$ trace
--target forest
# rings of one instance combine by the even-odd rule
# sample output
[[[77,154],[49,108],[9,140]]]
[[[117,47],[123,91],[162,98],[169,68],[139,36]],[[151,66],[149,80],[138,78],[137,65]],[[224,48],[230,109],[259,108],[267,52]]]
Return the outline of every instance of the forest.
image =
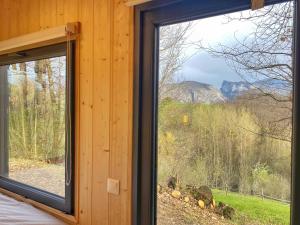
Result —
[[[65,90],[66,86],[65,57],[58,57],[56,58],[44,59],[35,61],[10,65],[8,69],[9,95],[9,109],[8,113],[9,121],[8,127],[9,139],[9,158],[19,158],[46,162],[51,163],[64,162],[65,148]]]
[[[218,189],[246,194],[264,195],[278,199],[290,200],[290,177],[291,143],[287,140],[282,140],[265,134],[266,130],[273,130],[272,124],[267,122],[272,120],[271,116],[266,120],[267,113],[263,114],[258,104],[254,107],[246,102],[239,100],[230,103],[214,104],[197,104],[183,103],[169,99],[164,99],[160,104],[159,110],[158,143],[158,173],[159,183],[164,185],[169,176],[173,176],[177,178],[180,186],[193,185],[199,186],[204,185]]]

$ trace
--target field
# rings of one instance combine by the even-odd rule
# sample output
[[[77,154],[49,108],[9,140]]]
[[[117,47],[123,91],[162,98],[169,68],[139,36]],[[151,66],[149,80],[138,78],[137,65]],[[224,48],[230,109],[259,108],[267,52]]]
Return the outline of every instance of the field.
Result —
[[[228,204],[236,210],[236,216],[234,220],[235,223],[240,225],[245,224],[250,222],[248,221],[253,221],[253,225],[255,224],[276,225],[290,225],[290,208],[289,204],[286,204],[271,200],[265,199],[264,200],[258,197],[252,196],[243,195],[235,193],[230,193],[226,196],[224,191],[217,190],[213,190],[213,195],[217,202],[222,202]]]

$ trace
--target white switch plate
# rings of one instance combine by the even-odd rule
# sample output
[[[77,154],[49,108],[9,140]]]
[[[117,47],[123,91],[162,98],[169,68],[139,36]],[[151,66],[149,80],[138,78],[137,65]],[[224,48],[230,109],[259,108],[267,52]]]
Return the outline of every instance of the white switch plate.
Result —
[[[119,195],[120,193],[120,181],[118,180],[113,179],[109,178],[108,177],[107,185],[107,189],[108,193],[114,194],[115,195]]]

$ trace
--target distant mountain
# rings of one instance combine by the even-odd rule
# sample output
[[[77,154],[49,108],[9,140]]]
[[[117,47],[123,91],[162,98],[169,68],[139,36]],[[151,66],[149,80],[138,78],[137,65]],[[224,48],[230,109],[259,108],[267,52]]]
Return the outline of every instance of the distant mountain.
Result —
[[[226,99],[220,91],[220,90],[216,88],[212,85],[207,84],[194,81],[184,81],[184,82],[173,84],[168,86],[167,89],[163,95],[162,98],[169,98],[180,101],[180,102],[193,103],[215,103],[224,102],[227,100]]]
[[[292,84],[289,82],[281,80],[269,79],[265,79],[263,80],[257,81],[252,85],[255,87],[257,87],[265,91],[271,92],[283,95],[287,95],[291,93],[292,89]]]
[[[285,81],[280,80],[268,79],[264,79],[255,82],[251,85],[250,83],[245,81],[233,82],[224,80],[221,87],[221,92],[227,99],[232,100],[239,96],[240,96],[246,93],[245,92],[258,88],[266,92],[271,93],[276,93],[282,95],[287,95],[291,92],[292,88],[291,84]]]
[[[266,79],[255,82],[251,84],[245,81],[233,82],[224,80],[222,84],[220,89],[218,89],[212,85],[195,81],[185,81],[168,85],[162,93],[162,98],[170,98],[181,102],[190,103],[208,103],[206,104],[225,102],[229,100],[233,100],[237,97],[247,93],[252,90],[259,88],[269,93],[274,93],[282,95],[286,95],[290,94],[291,90],[291,85],[287,82],[269,79]]]
[[[224,80],[223,82],[220,90],[221,92],[227,99],[232,100],[236,97],[241,95],[242,93],[251,89],[252,88],[250,84],[247,82],[242,81],[238,82],[232,82]]]

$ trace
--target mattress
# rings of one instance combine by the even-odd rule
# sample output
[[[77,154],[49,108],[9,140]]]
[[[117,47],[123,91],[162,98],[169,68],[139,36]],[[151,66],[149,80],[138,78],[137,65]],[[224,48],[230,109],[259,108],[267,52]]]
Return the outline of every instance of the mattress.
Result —
[[[22,202],[16,200],[1,194],[0,195],[0,225],[65,225],[65,224],[54,217],[26,203]]]

